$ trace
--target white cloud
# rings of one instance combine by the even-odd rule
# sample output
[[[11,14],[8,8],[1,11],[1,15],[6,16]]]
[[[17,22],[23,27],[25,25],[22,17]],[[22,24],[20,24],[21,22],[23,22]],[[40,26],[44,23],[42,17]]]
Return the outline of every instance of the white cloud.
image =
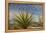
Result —
[[[39,22],[39,16],[37,15],[33,15],[33,21],[38,22]]]

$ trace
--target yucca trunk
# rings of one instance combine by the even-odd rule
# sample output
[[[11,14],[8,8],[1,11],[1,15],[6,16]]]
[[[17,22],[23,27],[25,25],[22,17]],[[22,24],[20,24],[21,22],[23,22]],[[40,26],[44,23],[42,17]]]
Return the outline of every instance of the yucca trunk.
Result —
[[[22,28],[25,29],[27,29],[27,27]]]

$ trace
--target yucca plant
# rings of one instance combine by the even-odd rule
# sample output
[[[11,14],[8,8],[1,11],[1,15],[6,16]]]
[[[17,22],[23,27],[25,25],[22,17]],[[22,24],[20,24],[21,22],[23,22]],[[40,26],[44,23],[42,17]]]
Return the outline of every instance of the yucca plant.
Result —
[[[42,28],[43,26],[43,21],[42,17],[39,17],[39,24]]]
[[[30,27],[32,19],[32,14],[28,15],[30,14],[27,12],[25,13],[20,13],[19,15],[15,15],[14,21],[15,23],[13,24],[18,25],[18,27],[20,27],[24,29],[27,29],[29,25]],[[18,24],[16,24],[16,23],[17,23]]]

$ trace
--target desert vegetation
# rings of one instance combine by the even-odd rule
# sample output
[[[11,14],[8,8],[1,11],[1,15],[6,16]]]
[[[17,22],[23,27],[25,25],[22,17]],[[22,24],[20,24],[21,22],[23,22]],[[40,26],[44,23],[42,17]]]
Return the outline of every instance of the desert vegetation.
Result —
[[[39,18],[39,22],[31,21],[33,20],[33,16],[32,18],[33,14],[29,14],[28,12],[24,13],[22,13],[24,12],[20,13],[17,15],[16,13],[13,20],[14,24],[10,25],[8,22],[9,29],[13,29],[9,27],[12,26],[14,30],[15,29],[28,29],[29,26],[30,28],[33,27],[43,27],[43,23],[41,19],[42,18]]]
[[[28,29],[28,27],[31,27],[29,26],[34,27],[43,27],[43,23],[41,19],[42,18],[39,18],[39,22],[31,21],[33,20],[33,16],[32,18],[33,14],[30,14],[27,12],[24,13],[25,12],[20,13],[17,15],[16,13],[13,20],[14,24],[10,25],[8,22],[9,29],[13,29],[9,27],[12,26],[14,30],[15,29]]]
[[[43,26],[43,22],[42,24],[40,17],[39,19],[39,22],[38,22],[33,21],[32,23],[32,21],[33,17],[32,19],[33,14],[28,15],[30,14],[27,12],[25,13],[19,13],[19,15],[16,14],[14,17],[14,29],[28,29],[29,26],[35,27],[39,27]]]
[[[32,19],[32,14],[29,15],[28,13],[22,13],[20,14],[18,15],[20,16],[16,15],[15,16],[14,21],[14,25],[16,25],[21,28],[23,29],[27,29],[29,25],[30,27]],[[16,29],[16,26],[15,27]]]

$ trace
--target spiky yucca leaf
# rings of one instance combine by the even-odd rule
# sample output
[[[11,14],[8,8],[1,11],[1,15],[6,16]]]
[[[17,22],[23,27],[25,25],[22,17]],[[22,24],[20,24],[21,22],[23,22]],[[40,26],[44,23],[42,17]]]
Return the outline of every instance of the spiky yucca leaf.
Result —
[[[24,28],[22,29],[26,29],[29,25],[30,26],[32,18],[32,15],[30,15],[27,13],[23,14],[25,13],[21,13],[21,14],[18,15],[20,16],[16,15],[15,16],[14,21],[18,23],[19,27]]]

